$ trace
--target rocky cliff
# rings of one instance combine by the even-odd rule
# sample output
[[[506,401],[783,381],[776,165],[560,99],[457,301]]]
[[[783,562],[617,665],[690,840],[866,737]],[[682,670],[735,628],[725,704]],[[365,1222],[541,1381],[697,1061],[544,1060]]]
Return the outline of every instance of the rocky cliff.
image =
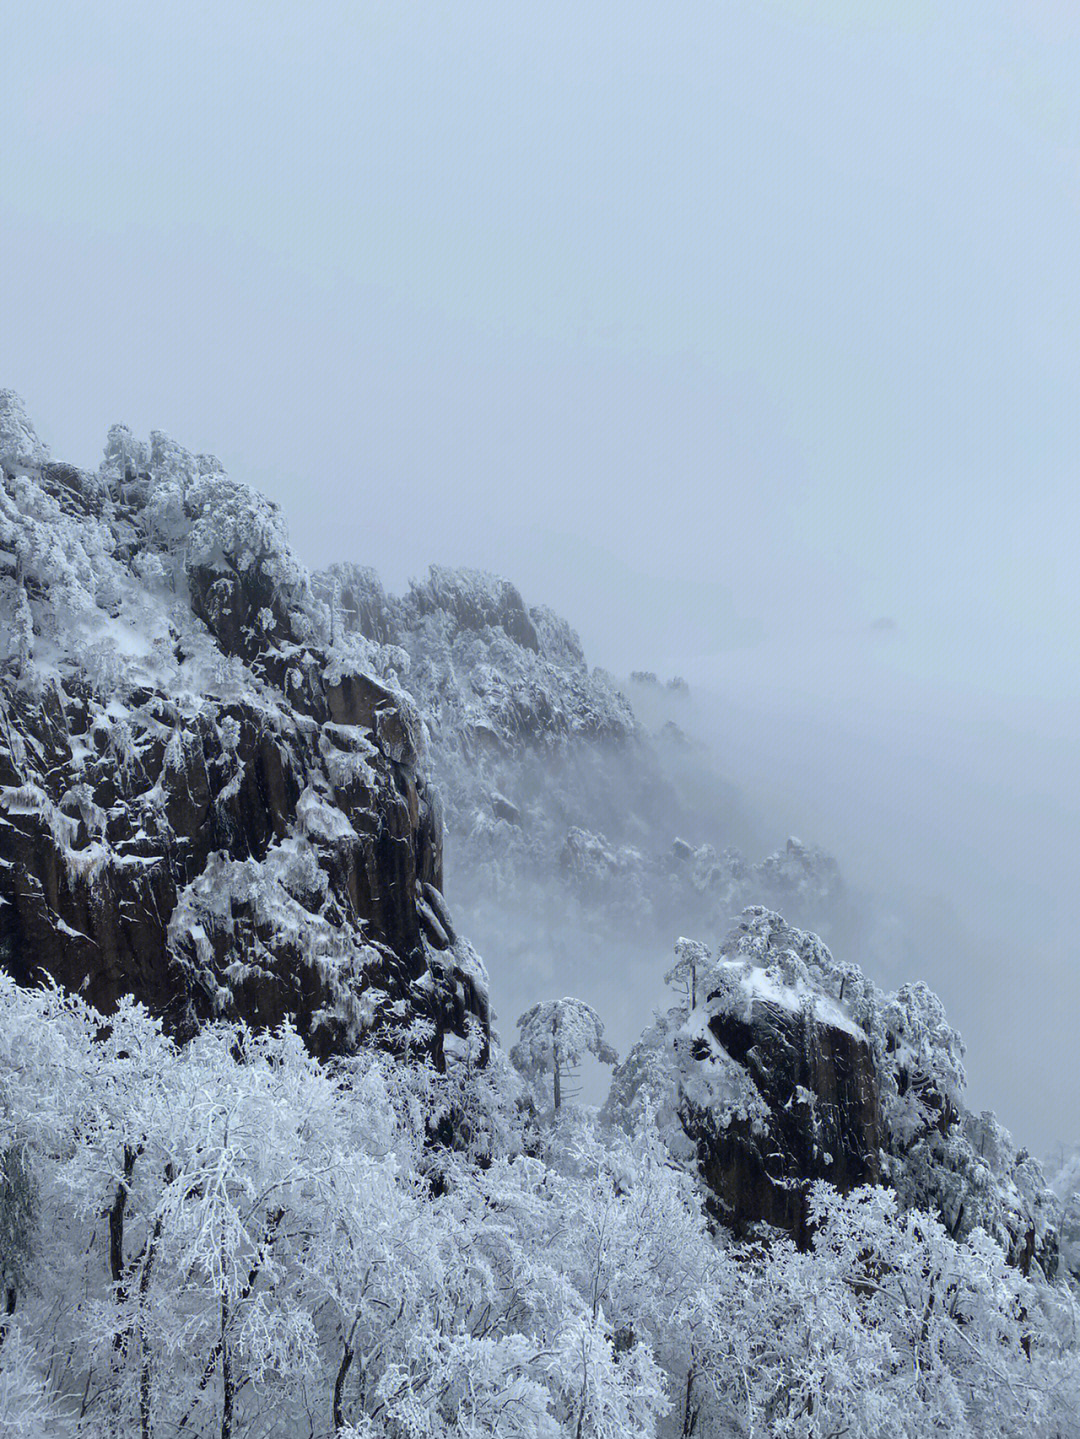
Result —
[[[457,934],[442,897],[442,824],[425,773],[422,724],[405,694],[379,677],[374,648],[359,635],[343,636],[288,549],[280,516],[266,500],[225,476],[212,456],[192,456],[157,432],[148,446],[115,426],[96,474],[49,462],[16,396],[0,395],[0,630],[5,638],[0,706],[0,963],[24,983],[52,978],[108,1012],[125,993],[142,1000],[181,1035],[214,1016],[238,1017],[259,1026],[291,1021],[319,1055],[350,1048],[369,1032],[427,1047],[440,1063],[448,1048],[487,1044],[486,976],[474,952]]]
[[[787,1231],[801,1243],[808,1239],[806,1196],[809,1183],[821,1178],[846,1193],[860,1185],[881,1182],[881,1111],[876,1069],[868,1038],[838,1010],[831,1012],[793,1001],[794,996],[766,983],[752,969],[743,976],[738,1002],[711,1005],[707,1036],[697,1046],[697,1056],[705,1060],[713,1047],[744,1068],[755,1085],[760,1105],[749,1117],[733,1116],[725,1126],[715,1124],[713,1113],[686,1100],[684,1123],[698,1145],[700,1169],[719,1217],[740,1236],[762,1223]]]
[[[919,982],[885,995],[853,963],[837,960],[815,935],[799,930],[760,905],[745,910],[714,958],[704,944],[680,938],[668,980],[682,999],[651,1025],[615,1073],[605,1113],[610,1120],[631,1124],[647,1107],[675,1155],[701,1175],[716,1220],[743,1238],[779,1228],[804,1245],[810,1240],[808,1197],[814,1180],[826,1181],[844,1193],[870,1183],[892,1186],[905,1206],[938,1213],[954,1238],[980,1228],[992,1235],[1017,1267],[1053,1275],[1057,1265],[1060,1209],[1037,1163],[1017,1148],[991,1114],[973,1115],[964,1105],[963,1047],[932,991]]]
[[[761,902],[832,936],[852,908],[834,860],[795,840],[760,863],[745,859],[736,847],[750,832],[735,789],[718,775],[715,757],[669,722],[651,732],[638,720],[622,686],[589,663],[573,627],[545,606],[528,604],[514,585],[494,575],[435,566],[400,597],[387,592],[372,568],[341,563],[314,578],[319,592],[336,611],[342,629],[378,647],[388,677],[408,691],[428,726],[430,771],[445,801],[449,878],[455,909],[497,977],[496,989],[511,1020],[544,994],[557,995],[571,972],[578,994],[601,1011],[619,1048],[640,1031],[644,1002],[658,981],[658,962],[679,932],[722,933],[747,904]]]

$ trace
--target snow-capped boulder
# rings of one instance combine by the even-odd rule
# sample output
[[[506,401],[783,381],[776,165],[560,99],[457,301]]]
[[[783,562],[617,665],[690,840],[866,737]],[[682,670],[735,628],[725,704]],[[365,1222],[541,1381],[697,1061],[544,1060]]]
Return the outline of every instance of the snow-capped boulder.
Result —
[[[686,1036],[696,1068],[739,1066],[759,1102],[746,1117],[735,1115],[719,1126],[705,1085],[699,1096],[691,1085],[686,1092],[684,1122],[697,1145],[702,1176],[714,1196],[720,1217],[739,1233],[760,1222],[790,1231],[800,1242],[807,1238],[806,1195],[813,1180],[827,1180],[844,1194],[862,1184],[881,1182],[881,1121],[877,1074],[869,1038],[838,1003],[775,970],[740,958],[720,962],[712,973],[698,1032]]]
[[[747,908],[713,960],[705,944],[680,938],[675,947],[676,963],[666,977],[680,1001],[656,1018],[615,1073],[605,1109],[608,1119],[629,1127],[646,1112],[652,1115],[674,1156],[701,1176],[717,1218],[740,1236],[778,1227],[804,1246],[812,1240],[810,1196],[818,1180],[844,1193],[870,1183],[890,1186],[904,1207],[936,1213],[954,1240],[984,1230],[1018,1268],[1052,1277],[1057,1269],[1061,1208],[1034,1159],[1017,1149],[992,1114],[972,1115],[963,1104],[962,1046],[933,993],[917,982],[885,995],[853,964],[836,960],[816,935],[797,929],[774,912],[756,904]]]

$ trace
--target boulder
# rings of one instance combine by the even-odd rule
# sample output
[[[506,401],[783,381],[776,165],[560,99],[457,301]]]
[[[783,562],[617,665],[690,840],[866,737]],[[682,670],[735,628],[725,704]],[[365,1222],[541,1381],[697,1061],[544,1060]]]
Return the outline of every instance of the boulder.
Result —
[[[755,993],[752,981],[736,1001],[729,994],[722,1004],[710,995],[709,1035],[731,1064],[742,1066],[762,1104],[749,1118],[732,1117],[724,1127],[715,1126],[708,1113],[686,1104],[686,1128],[697,1145],[701,1174],[712,1195],[716,1213],[735,1233],[743,1236],[762,1223],[786,1230],[801,1244],[807,1241],[806,1195],[811,1182],[824,1179],[845,1193],[860,1185],[881,1182],[881,1113],[876,1072],[870,1042],[858,1027],[838,1017],[833,1021],[782,992],[775,998]]]

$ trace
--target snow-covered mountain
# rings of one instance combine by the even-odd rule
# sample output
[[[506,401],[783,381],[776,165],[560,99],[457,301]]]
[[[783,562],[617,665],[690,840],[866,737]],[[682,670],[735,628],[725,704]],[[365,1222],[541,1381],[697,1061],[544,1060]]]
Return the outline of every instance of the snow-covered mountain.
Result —
[[[761,860],[722,764],[669,723],[650,734],[613,678],[589,666],[571,626],[495,576],[437,568],[398,598],[369,569],[343,564],[311,577],[290,552],[276,507],[158,432],[147,443],[114,426],[96,473],[50,461],[17,397],[0,391],[0,1296],[0,1433],[94,1436],[193,1434],[686,1439],[690,1435],[1080,1434],[1075,1174],[1064,1165],[1055,1192],[992,1116],[965,1107],[962,1043],[925,984],[883,992],[869,974],[880,912],[846,887],[835,860],[793,838]],[[602,1110],[576,1107],[567,1081],[585,1056],[615,1070]],[[517,1046],[490,1026],[487,969],[497,1003],[524,1014]],[[641,995],[659,999],[663,980],[673,993],[642,1030]]]
[[[512,583],[491,574],[437,567],[400,597],[388,594],[372,568],[342,563],[315,577],[316,591],[339,610],[342,628],[379,646],[386,680],[407,690],[427,725],[429,769],[445,804],[447,885],[457,916],[496,978],[496,1006],[511,1020],[539,994],[561,985],[569,973],[623,1041],[636,1036],[646,1009],[633,996],[655,992],[673,940],[685,930],[719,937],[748,903],[765,903],[832,939],[849,938],[867,925],[833,858],[794,839],[761,860],[748,857],[739,846],[750,831],[735,788],[720,777],[714,757],[669,722],[651,734],[637,718],[623,688],[605,671],[588,666],[579,638],[568,623],[543,606],[527,606]]]
[[[4,647],[0,760],[0,950],[5,968],[25,983],[49,976],[106,1011],[133,994],[183,1036],[207,1018],[238,1017],[260,1026],[292,1021],[319,1054],[352,1047],[374,1026],[428,1024],[437,1053],[450,1033],[462,1042],[470,1015],[486,1033],[486,981],[478,959],[455,931],[442,898],[442,837],[420,754],[422,725],[405,694],[379,680],[370,645],[359,635],[332,634],[332,618],[288,548],[281,517],[263,497],[226,477],[213,457],[191,455],[157,432],[147,445],[115,426],[96,474],[48,461],[16,396],[0,395],[0,626]]]
[[[431,770],[445,803],[450,888],[456,912],[493,970],[496,1006],[509,994],[520,1009],[572,981],[610,1022],[638,1035],[643,993],[658,996],[663,957],[683,933],[704,936],[732,956],[718,966],[705,963],[697,1004],[669,1011],[633,1045],[606,1108],[612,1118],[644,1100],[671,1108],[675,1127],[687,1132],[721,1220],[741,1233],[765,1222],[807,1238],[806,1194],[813,1180],[827,1180],[846,1190],[868,1183],[890,1183],[908,1204],[936,1211],[956,1236],[981,1227],[995,1234],[1015,1263],[1055,1272],[1061,1209],[1037,1165],[990,1115],[969,1112],[964,1096],[963,1045],[931,990],[915,982],[885,993],[868,974],[891,918],[868,896],[849,892],[834,858],[791,837],[782,848],[755,862],[729,841],[746,828],[736,790],[716,777],[717,760],[669,722],[650,735],[610,676],[588,666],[577,634],[550,610],[526,606],[515,586],[497,576],[435,567],[402,597],[388,596],[373,569],[339,564],[315,581],[340,610],[342,627],[381,645],[390,678],[408,690],[428,728]],[[630,687],[647,689],[656,678],[639,674]]]

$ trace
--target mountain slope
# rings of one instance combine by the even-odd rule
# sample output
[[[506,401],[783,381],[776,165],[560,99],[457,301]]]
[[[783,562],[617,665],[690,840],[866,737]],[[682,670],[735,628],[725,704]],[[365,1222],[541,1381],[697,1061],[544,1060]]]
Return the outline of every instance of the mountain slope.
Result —
[[[409,1029],[441,1059],[449,1035],[460,1045],[471,1021],[486,1044],[486,979],[476,955],[456,935],[441,896],[443,838],[421,759],[422,728],[406,696],[378,680],[363,638],[332,636],[330,617],[289,550],[276,507],[224,475],[213,457],[191,455],[157,432],[148,447],[114,426],[97,474],[49,463],[17,399],[6,391],[0,400],[0,625],[7,641],[0,692],[0,953],[4,967],[26,983],[48,975],[108,1012],[125,993],[142,1000],[182,1036],[211,1016],[237,1017],[259,1026],[291,1021],[319,1054],[352,1047],[372,1028]]]
[[[681,931],[717,933],[748,903],[763,902],[833,937],[857,920],[834,860],[794,840],[761,862],[748,861],[737,846],[752,835],[735,789],[718,778],[712,757],[669,722],[652,734],[639,722],[624,691],[604,671],[588,666],[579,638],[568,623],[543,606],[527,606],[515,586],[495,575],[436,566],[401,597],[387,593],[373,568],[341,563],[314,577],[319,594],[339,613],[342,629],[379,645],[384,676],[408,691],[428,728],[430,769],[446,809],[448,882],[456,912],[495,975],[504,1015],[512,1018],[573,974],[578,994],[601,1010],[620,1045],[632,1042],[644,1018],[641,997],[653,991],[659,960]]]

